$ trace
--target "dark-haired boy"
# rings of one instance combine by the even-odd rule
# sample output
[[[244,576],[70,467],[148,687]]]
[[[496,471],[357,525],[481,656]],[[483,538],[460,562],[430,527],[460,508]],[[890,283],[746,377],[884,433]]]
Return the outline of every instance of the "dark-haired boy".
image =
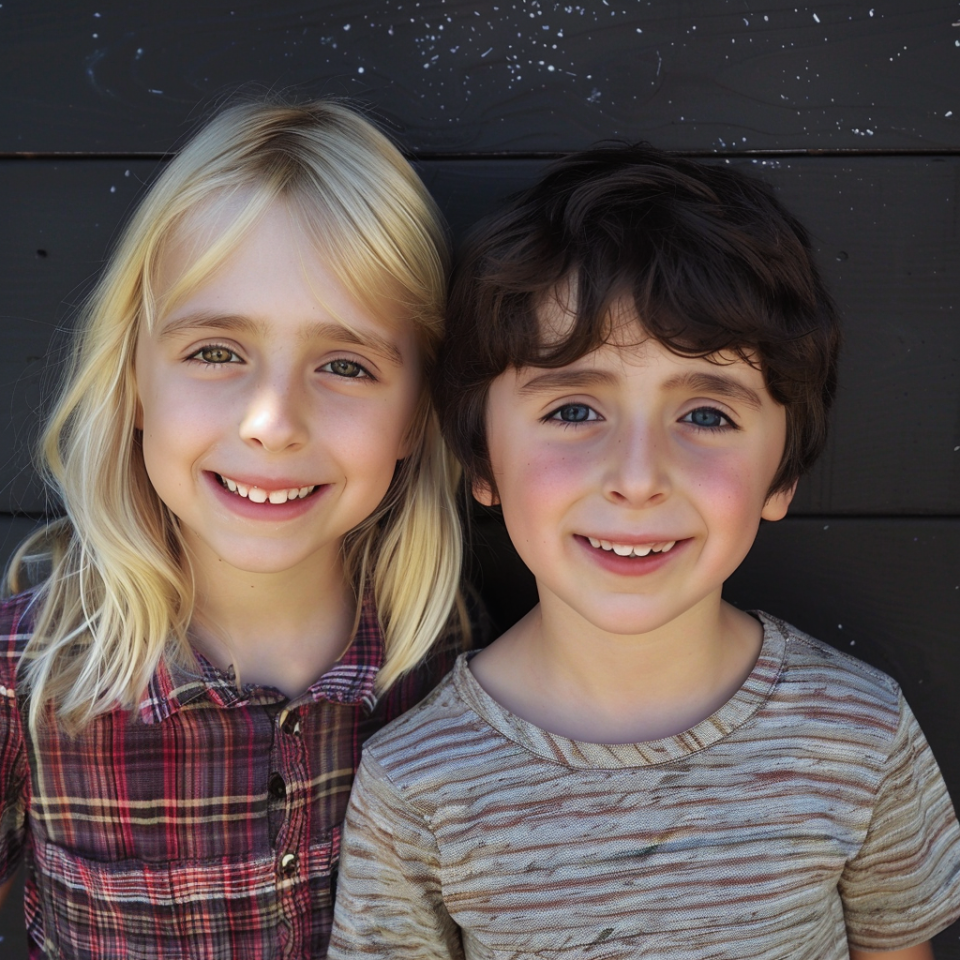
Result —
[[[834,309],[816,271],[806,233],[761,184],[729,170],[672,158],[647,148],[610,148],[570,156],[471,239],[455,278],[436,406],[480,502],[500,505],[512,542],[537,579],[540,605],[487,649],[461,661],[435,694],[368,743],[348,812],[331,957],[490,958],[810,958],[931,958],[929,938],[960,915],[960,830],[935,761],[897,686],[885,675],[764,614],[747,615],[721,600],[722,584],[748,553],[760,520],[784,517],[798,478],[823,447],[839,337]]]

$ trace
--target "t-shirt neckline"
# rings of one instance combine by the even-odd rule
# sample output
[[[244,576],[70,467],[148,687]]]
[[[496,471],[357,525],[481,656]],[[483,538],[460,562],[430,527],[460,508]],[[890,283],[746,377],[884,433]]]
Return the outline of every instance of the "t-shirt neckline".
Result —
[[[758,610],[756,614],[763,626],[763,639],[757,661],[745,681],[729,700],[711,715],[684,732],[655,741],[619,744],[604,744],[572,740],[549,732],[513,714],[491,697],[479,684],[469,668],[469,654],[460,655],[454,669],[453,678],[458,693],[480,718],[502,735],[538,757],[572,767],[611,769],[650,766],[678,761],[707,748],[726,737],[749,720],[769,697],[782,670],[786,647],[786,633],[782,623]]]

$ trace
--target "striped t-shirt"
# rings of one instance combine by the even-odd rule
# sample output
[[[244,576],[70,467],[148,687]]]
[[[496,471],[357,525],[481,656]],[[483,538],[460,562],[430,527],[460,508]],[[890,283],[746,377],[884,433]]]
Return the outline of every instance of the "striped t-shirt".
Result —
[[[464,656],[434,694],[367,744],[348,812],[330,958],[553,958],[692,960],[775,958],[845,960],[849,945],[876,951],[903,948],[928,939],[960,915],[960,830],[936,762],[896,684],[886,675],[765,615],[761,656],[743,686],[721,709],[683,734],[648,743],[604,745],[576,742],[547,732],[507,712],[478,686]]]

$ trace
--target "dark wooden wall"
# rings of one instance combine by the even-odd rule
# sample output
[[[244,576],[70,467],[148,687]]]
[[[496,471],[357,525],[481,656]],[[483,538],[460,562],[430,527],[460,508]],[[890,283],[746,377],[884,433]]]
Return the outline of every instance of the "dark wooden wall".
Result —
[[[29,468],[29,445],[54,361],[53,334],[70,321],[123,220],[170,150],[215,103],[239,87],[346,96],[367,107],[405,144],[458,234],[510,191],[529,182],[552,156],[609,137],[637,139],[752,170],[770,180],[816,236],[822,264],[845,315],[847,340],[832,438],[824,459],[802,483],[789,519],[763,529],[751,556],[729,584],[728,596],[743,606],[760,606],[885,669],[901,682],[934,748],[956,801],[960,797],[960,465],[960,6],[938,0],[581,0],[576,2],[421,0],[173,0],[151,5],[119,0],[6,0],[0,8],[0,210],[0,397],[4,410],[0,472],[0,557],[51,508]],[[476,577],[504,625],[533,603],[530,579],[512,554],[494,517],[477,516]],[[960,924],[937,938],[938,958],[960,958]],[[7,909],[0,954],[15,956]]]

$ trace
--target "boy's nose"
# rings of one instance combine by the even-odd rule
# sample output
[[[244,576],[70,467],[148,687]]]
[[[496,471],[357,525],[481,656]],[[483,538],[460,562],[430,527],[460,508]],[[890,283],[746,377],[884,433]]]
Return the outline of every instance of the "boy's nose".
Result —
[[[605,458],[604,495],[612,501],[638,507],[655,504],[665,499],[671,491],[666,459],[666,438],[659,435],[654,427],[646,424],[619,431],[610,438]]]
[[[307,425],[297,387],[291,381],[276,380],[259,384],[246,407],[240,426],[240,434],[245,441],[258,445],[271,452],[279,452],[289,448],[301,446],[307,439]]]

